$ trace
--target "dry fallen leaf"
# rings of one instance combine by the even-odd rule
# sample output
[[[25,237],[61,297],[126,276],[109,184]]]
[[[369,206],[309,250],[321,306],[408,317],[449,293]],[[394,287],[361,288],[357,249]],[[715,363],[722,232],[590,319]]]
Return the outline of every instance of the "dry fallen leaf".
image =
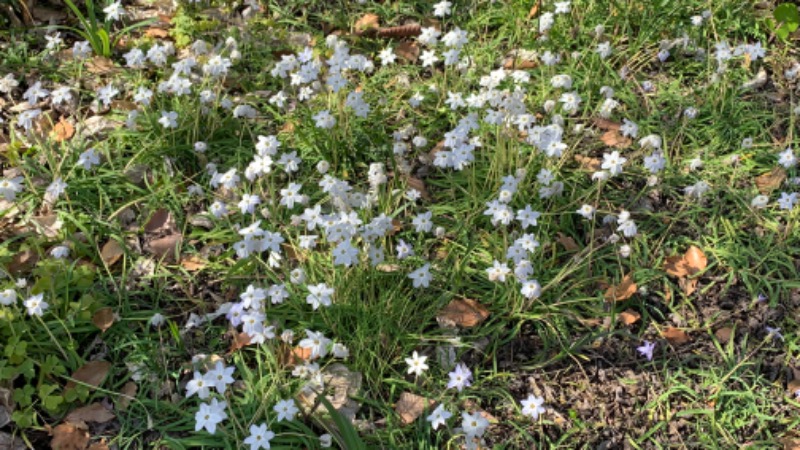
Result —
[[[124,254],[124,251],[121,245],[116,240],[112,238],[107,241],[103,246],[101,250],[101,257],[102,261],[110,267],[114,265]]]
[[[668,327],[663,330],[662,334],[668,342],[674,345],[678,345],[686,343],[690,341],[690,337],[683,330],[676,328],[672,327]]]
[[[702,271],[707,267],[708,261],[706,256],[701,249],[695,246],[690,246],[683,258],[690,276],[694,275]]]
[[[626,300],[632,297],[637,292],[637,286],[634,282],[630,274],[626,274],[618,286],[609,286],[604,295],[605,300],[609,302]]]
[[[156,210],[145,225],[143,230],[147,233],[164,233],[171,234],[177,231],[174,218],[169,210],[163,208]]]
[[[117,410],[121,411],[125,411],[129,405],[131,401],[135,398],[138,388],[137,384],[132,381],[128,381],[122,388],[120,391],[120,395],[117,397],[116,406]]]
[[[231,345],[228,351],[228,355],[229,355],[243,348],[251,343],[251,337],[247,333],[241,332],[241,333],[234,330],[232,333]]]
[[[85,423],[74,424],[68,422],[57,425],[52,432],[53,437],[50,444],[53,450],[84,450],[89,442],[90,437]]]
[[[175,261],[178,250],[177,248],[182,240],[182,233],[177,233],[153,240],[148,243],[147,250],[152,254],[169,262]]]
[[[604,118],[599,117],[593,119],[593,125],[603,130],[607,131],[611,130],[618,131],[621,129],[621,124]]]
[[[89,72],[94,75],[104,75],[114,73],[118,71],[119,69],[115,67],[113,61],[108,58],[100,56],[96,56],[91,59],[87,61],[86,66]]]
[[[679,286],[686,296],[693,294],[697,289],[698,279],[694,278],[684,278],[679,278],[678,282]]]
[[[556,241],[560,243],[567,251],[578,251],[581,249],[573,238],[562,233],[558,231]]]
[[[449,327],[458,326],[464,328],[470,328],[478,325],[488,318],[490,314],[487,308],[475,300],[471,299],[454,299],[437,314],[437,320],[442,326]]]
[[[724,327],[719,329],[715,332],[715,336],[721,344],[726,344],[730,339],[732,335],[733,331],[730,327]]]
[[[625,325],[629,326],[639,321],[641,317],[639,313],[631,309],[627,309],[619,314],[619,320]]]
[[[527,19],[530,20],[536,17],[540,9],[541,4],[541,0],[536,0],[536,1],[530,10],[528,14]]]
[[[169,37],[169,32],[163,28],[155,27],[151,27],[146,29],[144,34],[148,37],[156,39],[165,39]]]
[[[32,250],[26,249],[16,254],[8,264],[7,269],[12,275],[20,275],[30,270],[35,266],[39,259],[38,254]]]
[[[92,319],[92,323],[96,326],[103,332],[104,332],[112,326],[115,320],[115,315],[112,308],[108,307],[104,307],[96,311],[93,315]]]
[[[603,143],[608,146],[611,147],[622,149],[628,148],[632,143],[632,139],[624,136],[617,130],[612,129],[605,132],[600,138]]]
[[[377,30],[380,26],[380,21],[379,17],[375,14],[371,13],[367,13],[355,22],[354,28],[356,33],[363,33],[368,30]]]
[[[601,170],[602,161],[596,157],[589,157],[575,154],[574,158],[580,165],[582,170],[584,170],[592,172],[596,172]]]
[[[85,384],[96,387],[100,386],[106,377],[111,367],[111,363],[97,360],[99,361],[90,361],[72,374],[72,378]],[[75,387],[77,383],[71,380],[66,383],[65,389],[71,389]]]
[[[435,403],[433,400],[407,392],[403,392],[395,405],[395,410],[399,415],[402,422],[407,425],[413,423],[424,411]]]
[[[781,167],[777,166],[769,172],[763,174],[755,178],[755,183],[758,189],[761,194],[767,195],[779,188],[787,177],[786,171]]]
[[[55,125],[52,132],[54,136],[53,137],[56,142],[62,142],[66,141],[70,139],[74,136],[75,132],[74,126],[70,123],[62,116],[59,121]]]
[[[665,258],[664,265],[664,270],[670,275],[676,277],[684,277],[688,275],[688,269],[686,266],[683,256],[676,255]]]
[[[395,48],[395,52],[397,56],[411,63],[415,63],[419,57],[420,51],[419,46],[414,42],[400,42]]]
[[[79,423],[80,421],[85,422],[105,423],[115,418],[114,414],[100,403],[96,402],[89,405],[75,409],[67,415],[65,422]]]
[[[180,263],[183,268],[190,272],[202,270],[207,264],[207,261],[204,260],[197,255],[193,255],[186,258],[182,258]]]

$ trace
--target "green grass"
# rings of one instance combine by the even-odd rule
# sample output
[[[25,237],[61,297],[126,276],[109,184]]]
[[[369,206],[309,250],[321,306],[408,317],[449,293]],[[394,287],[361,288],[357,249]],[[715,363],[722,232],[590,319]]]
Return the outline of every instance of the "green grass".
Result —
[[[0,338],[7,342],[0,357],[0,387],[20,390],[12,432],[25,435],[33,447],[47,445],[44,431],[80,405],[105,400],[116,404],[137,366],[135,399],[102,436],[120,448],[240,448],[250,425],[266,422],[277,435],[272,448],[319,448],[319,434],[330,433],[340,448],[461,448],[460,411],[484,410],[494,418],[485,436],[487,448],[594,448],[606,442],[638,448],[696,448],[769,447],[797,427],[796,401],[786,390],[797,354],[797,211],[780,210],[775,202],[781,191],[797,191],[789,181],[771,194],[768,208],[754,209],[755,178],[775,167],[779,151],[795,144],[794,99],[782,71],[792,65],[791,45],[773,39],[760,11],[739,1],[574,1],[569,15],[559,15],[544,41],[538,31],[540,16],[554,7],[546,1],[534,19],[526,18],[533,2],[455,1],[454,15],[439,21],[445,33],[457,26],[470,33],[463,51],[473,62],[463,74],[453,67],[424,68],[418,63],[381,67],[376,54],[397,41],[347,34],[358,17],[371,11],[385,27],[430,19],[432,7],[425,2],[264,2],[267,13],[243,25],[227,24],[196,5],[181,5],[171,27],[179,51],[199,37],[214,44],[234,35],[242,55],[223,83],[198,77],[191,96],[155,94],[151,106],[141,108],[135,131],[121,127],[102,136],[63,142],[28,136],[12,124],[3,129],[11,144],[0,155],[0,164],[18,169],[25,187],[15,200],[20,212],[0,212],[3,227],[0,260],[9,274],[0,289],[13,288],[15,277],[28,278],[16,306],[0,307]],[[190,313],[201,317],[232,301],[250,284],[263,287],[284,282],[291,297],[281,305],[265,304],[267,323],[301,338],[312,329],[350,349],[344,365],[364,378],[352,431],[334,416],[300,415],[299,420],[277,422],[272,408],[279,399],[294,398],[304,384],[283,361],[287,346],[276,339],[230,352],[232,328],[223,317],[186,329]],[[565,149],[561,158],[550,158],[530,146],[515,128],[479,123],[474,161],[461,172],[425,164],[427,154],[467,113],[446,107],[447,92],[473,93],[510,50],[521,49],[561,52],[559,65],[533,67],[523,104],[542,126],[553,118],[541,105],[571,90],[584,100],[576,115],[562,113]],[[317,251],[299,250],[299,236],[308,230],[290,223],[304,209],[279,207],[280,190],[292,182],[302,183],[309,204],[335,210],[331,195],[321,191],[317,162],[330,161],[330,173],[366,194],[370,163],[384,163],[389,174],[372,207],[354,210],[364,224],[384,213],[401,226],[374,243],[385,248],[386,266],[371,267],[364,251],[354,267],[335,266],[322,230]],[[281,110],[267,101],[280,88],[293,98],[298,88],[268,74],[284,53],[302,51],[290,38],[304,32],[315,40],[314,55],[324,60],[332,56],[324,37],[339,29],[352,54],[365,54],[376,62],[372,74],[352,73],[348,87]],[[43,40],[18,29],[0,33],[0,76],[14,72],[21,89],[2,98],[16,104],[32,81],[75,87],[83,103],[70,117],[80,124],[92,116],[93,77],[83,64],[43,53]],[[623,175],[598,183],[576,162],[575,155],[597,158],[610,151],[592,124],[603,98],[600,87],[611,86],[620,105],[610,119],[637,122],[640,136],[661,135],[668,166],[650,186],[638,142],[620,151],[628,159]],[[214,435],[195,431],[194,414],[201,401],[184,393],[198,355],[217,355],[236,368],[237,384],[226,393],[228,418]],[[524,231],[541,242],[531,259],[542,297],[525,299],[515,281],[489,282],[486,271]],[[149,255],[144,224],[157,209],[169,210],[183,236],[179,252],[206,261],[198,271]],[[237,228],[260,218],[262,228],[281,233],[293,251],[275,268],[264,256],[236,257]],[[282,152],[296,151],[302,162],[299,172],[287,175],[277,163],[270,175],[251,183],[243,177],[259,135],[278,135]],[[526,171],[508,207],[516,211],[528,205],[542,213],[537,227],[497,226],[483,212],[510,174]],[[406,391],[444,403],[454,416],[437,432],[421,417],[407,426],[393,410],[402,393]],[[128,101],[139,85],[154,89],[173,72],[169,67],[128,70],[118,49],[112,58],[121,70],[101,77],[97,87],[113,83]],[[695,293],[688,295],[664,270],[664,260],[692,246],[701,248],[709,260]],[[439,326],[436,316],[452,299],[477,299],[491,314],[475,328],[452,330]],[[74,399],[63,388],[70,374],[94,358],[110,361],[112,373],[98,389],[81,388]],[[732,46],[760,41],[768,49],[766,58],[746,64],[738,57],[718,74],[713,45],[724,40]],[[606,238],[615,230],[601,219],[630,210],[640,230],[627,259]],[[308,284],[326,283],[335,289],[333,306],[313,312],[305,302],[306,286],[289,282],[291,270],[304,269]],[[197,93],[204,89],[259,110],[255,120],[236,119],[217,103],[204,115]],[[462,392],[446,388],[450,368],[437,355],[450,350],[474,372],[473,385]],[[393,132],[411,126],[429,141],[423,149],[411,148],[404,161],[393,155]],[[232,193],[210,187],[209,162],[221,172],[236,167],[243,182]],[[629,273],[639,289],[629,300],[608,304],[602,294]],[[405,199],[404,163],[423,181],[430,198],[415,203]],[[519,402],[530,394],[545,396],[548,412],[537,422],[523,416]],[[548,168],[565,187],[561,196],[541,198],[537,172]],[[20,300],[44,292],[51,309],[41,319],[28,317]],[[240,215],[235,205],[241,193],[255,193],[265,200],[254,219]],[[355,117],[343,99],[358,86],[372,109],[367,119]],[[66,193],[48,210],[41,201],[46,186],[59,175],[70,185]],[[412,218],[429,209],[445,234],[415,233]],[[414,350],[428,356],[429,370],[419,378],[408,375],[405,360]],[[415,290],[406,275],[428,262],[434,278],[429,288]],[[52,214],[64,224],[50,237],[23,224]],[[95,310],[111,306],[119,319],[102,334],[91,322]],[[79,155],[91,146],[103,155],[103,164],[88,172],[76,165]],[[100,253],[109,238],[125,244],[122,259],[110,266]],[[664,64],[655,57],[660,45],[685,36],[693,41],[685,50],[677,43]],[[763,67],[772,77],[764,89],[747,91],[740,87]],[[687,330],[690,343],[671,344],[659,334],[668,326]],[[314,127],[313,115],[327,108],[338,122],[330,131]],[[218,219],[205,213],[214,199],[225,199],[232,214]],[[650,363],[635,352],[642,340],[657,341],[656,357]],[[684,188],[702,180],[711,188],[700,201],[684,195]],[[180,126],[166,130],[158,123],[162,111],[177,111]],[[56,261],[47,252],[64,241],[72,249],[68,260]],[[34,267],[22,267],[14,258],[26,249],[40,256]],[[400,261],[395,252],[400,238],[412,245],[416,255]],[[550,78],[569,73],[573,88],[553,89]],[[642,315],[631,327],[619,323],[618,315],[629,309]],[[575,213],[585,203],[598,208],[593,223]],[[722,344],[714,334],[722,325],[734,328],[734,338]],[[689,19],[710,8],[711,19],[694,28]],[[594,49],[607,40],[615,51],[605,60]],[[124,123],[128,111],[114,107],[106,117]],[[780,328],[785,340],[768,339],[765,326]],[[154,39],[133,35],[130,45],[149,47]],[[160,328],[147,323],[156,311],[168,318]],[[407,102],[415,92],[426,97],[419,109]],[[616,391],[629,393],[629,403],[617,407]],[[700,156],[704,167],[689,171],[689,160]],[[195,141],[207,142],[206,154],[193,152]],[[693,120],[681,114],[690,105],[699,111]],[[645,94],[640,83],[652,80],[656,90]],[[560,236],[573,238],[578,250],[567,248]],[[197,197],[188,192],[195,183],[205,190]],[[3,105],[6,124],[17,118]],[[740,148],[747,137],[754,139],[753,148]],[[698,47],[710,57],[695,58]],[[603,24],[602,39],[592,31]],[[202,216],[212,227],[196,225]]]

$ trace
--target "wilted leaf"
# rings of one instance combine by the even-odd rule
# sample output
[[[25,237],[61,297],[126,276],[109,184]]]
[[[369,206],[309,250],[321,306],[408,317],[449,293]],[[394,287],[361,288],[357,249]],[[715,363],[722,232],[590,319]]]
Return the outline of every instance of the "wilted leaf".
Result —
[[[581,249],[576,242],[572,237],[566,235],[561,232],[558,232],[556,241],[562,245],[567,251],[578,251]]]
[[[528,14],[527,19],[530,20],[536,17],[540,9],[541,4],[541,0],[536,0],[536,1],[530,10]]]
[[[105,307],[96,311],[93,315],[92,319],[92,323],[96,326],[103,332],[112,326],[115,320],[115,315],[111,307]]]
[[[13,275],[20,275],[32,269],[39,260],[38,254],[32,250],[26,249],[14,255],[14,256],[7,266],[8,271]]]
[[[96,402],[86,406],[78,408],[69,413],[64,421],[76,423],[80,421],[87,422],[105,423],[115,418],[115,415],[101,404]]]
[[[683,258],[690,276],[705,270],[707,266],[708,261],[706,256],[701,249],[695,246],[690,246]]]
[[[586,170],[592,172],[596,172],[601,170],[602,161],[596,157],[589,157],[575,154],[574,158],[580,165],[582,170]]]
[[[157,210],[156,210],[145,225],[143,230],[147,233],[166,233],[171,234],[177,231],[174,219],[170,211],[166,209],[162,208]]]
[[[101,257],[102,261],[110,267],[114,265],[124,254],[124,251],[121,245],[116,240],[112,238],[107,241],[103,246],[101,250]]]
[[[686,343],[690,341],[689,337],[683,330],[676,328],[672,327],[668,327],[661,333],[667,341],[674,345],[678,345]]]
[[[354,28],[356,33],[362,33],[368,30],[374,30],[380,27],[380,21],[379,17],[375,14],[371,13],[367,13],[355,22]]]
[[[624,276],[619,285],[615,286],[613,285],[608,288],[604,296],[605,300],[610,302],[617,301],[623,301],[628,299],[636,293],[637,287],[630,274]]]
[[[724,327],[719,329],[715,333],[716,337],[721,344],[727,343],[730,339],[732,335],[733,331],[730,327]]]
[[[415,63],[419,57],[420,51],[419,46],[414,42],[400,42],[395,48],[395,52],[397,56],[411,63]]]
[[[617,130],[612,129],[605,132],[600,138],[603,143],[608,146],[611,147],[622,149],[628,148],[632,143],[632,139],[624,136]]]
[[[520,70],[531,69],[536,67],[539,65],[536,61],[524,59],[519,59],[512,57],[505,59],[503,64],[503,68],[509,70]]]
[[[157,27],[151,27],[146,29],[144,34],[148,37],[156,39],[165,39],[169,37],[169,33],[167,30]]]
[[[137,384],[132,381],[128,381],[122,388],[116,402],[116,406],[119,411],[125,411],[129,405],[131,401],[135,398],[138,388]]]
[[[182,258],[180,263],[183,268],[190,272],[202,270],[207,264],[207,262],[198,256],[193,255],[187,258]]]
[[[615,131],[619,131],[621,128],[621,124],[604,118],[599,117],[593,119],[593,125],[603,130],[608,131],[612,130]]]
[[[108,58],[100,56],[96,56],[91,59],[87,61],[86,66],[89,72],[94,75],[104,75],[114,73],[120,70],[116,68],[112,60]]]
[[[686,296],[693,294],[697,290],[698,279],[694,278],[684,278],[679,278],[678,282],[679,286]]]
[[[148,251],[160,258],[162,258],[167,261],[175,261],[178,252],[177,248],[182,240],[182,233],[177,233],[175,234],[168,235],[162,238],[152,240],[147,247]]]
[[[52,435],[53,437],[50,444],[52,449],[57,450],[84,450],[89,442],[90,437],[85,423],[75,424],[67,422],[60,424],[53,429]]]
[[[475,300],[471,299],[454,299],[437,314],[437,321],[443,326],[449,327],[458,326],[464,328],[470,328],[478,325],[488,318],[490,313],[484,306]]]
[[[395,410],[399,415],[403,423],[407,425],[413,423],[426,409],[436,403],[433,400],[407,392],[403,392],[400,397],[395,406]]]
[[[111,367],[111,363],[97,360],[99,361],[90,361],[72,374],[72,378],[78,381],[91,386],[97,387],[101,385],[106,377]],[[71,389],[76,386],[76,382],[71,380],[66,383],[65,389]]]
[[[755,178],[755,183],[760,193],[766,195],[779,188],[783,183],[787,176],[786,172],[781,166],[777,166],[769,172],[763,174]]]
[[[619,314],[619,320],[625,325],[631,325],[639,321],[641,317],[640,313],[630,309],[628,309]]]
[[[669,257],[665,258],[664,265],[664,270],[670,275],[676,277],[684,277],[688,275],[688,269],[686,266],[683,256],[674,255]]]
[[[251,337],[247,333],[241,332],[241,333],[234,330],[232,333],[231,345],[228,351],[228,355],[229,355],[243,348],[251,343]]]
[[[55,125],[52,132],[53,133],[53,137],[56,142],[62,142],[66,141],[70,139],[74,136],[75,132],[74,126],[70,123],[62,116],[59,121]]]

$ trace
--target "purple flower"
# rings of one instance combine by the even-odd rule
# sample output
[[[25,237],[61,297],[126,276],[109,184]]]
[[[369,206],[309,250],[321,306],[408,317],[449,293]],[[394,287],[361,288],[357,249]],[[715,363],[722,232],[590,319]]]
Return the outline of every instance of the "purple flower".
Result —
[[[647,357],[648,361],[652,361],[654,348],[655,348],[655,342],[644,341],[643,346],[637,347],[637,351],[643,356]]]
[[[447,385],[447,389],[456,387],[460,393],[464,388],[471,385],[472,373],[463,363],[459,363],[452,372],[449,373],[450,380]]]

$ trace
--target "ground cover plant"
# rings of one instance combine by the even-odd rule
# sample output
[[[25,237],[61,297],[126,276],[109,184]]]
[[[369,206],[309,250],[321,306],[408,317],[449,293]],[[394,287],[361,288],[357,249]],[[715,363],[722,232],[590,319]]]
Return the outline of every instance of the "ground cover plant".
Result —
[[[797,86],[800,69],[793,46],[799,16],[793,4],[691,1],[272,1],[84,2],[14,2],[3,10],[0,61],[0,447],[65,449],[316,448],[460,449],[599,448],[793,448],[799,444],[800,345],[795,317],[800,306],[798,211]]]

